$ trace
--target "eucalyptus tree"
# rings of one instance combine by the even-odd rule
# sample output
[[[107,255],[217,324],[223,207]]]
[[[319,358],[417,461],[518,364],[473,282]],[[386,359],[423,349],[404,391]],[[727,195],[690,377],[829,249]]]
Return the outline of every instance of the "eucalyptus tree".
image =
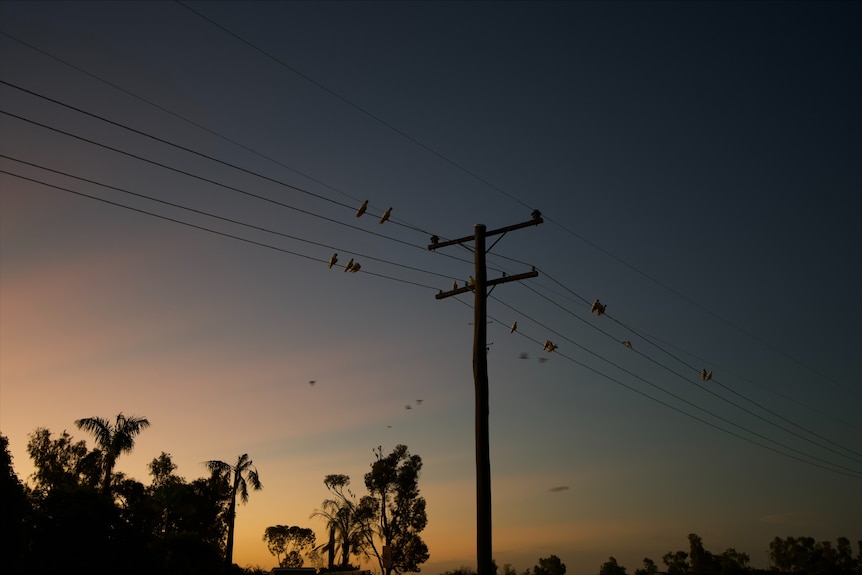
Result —
[[[389,575],[393,573],[420,572],[419,566],[429,558],[428,548],[419,535],[427,524],[426,501],[420,495],[418,482],[423,460],[417,455],[411,455],[405,445],[398,445],[389,455],[383,457],[381,446],[375,450],[376,461],[372,463],[371,471],[364,476],[365,483],[370,495],[360,500],[360,515],[375,522],[375,528],[385,550],[379,550],[369,541],[370,546],[377,558],[383,575]],[[373,518],[363,514],[369,503],[372,507]]]
[[[230,484],[230,499],[227,514],[227,536],[225,561],[229,570],[232,563],[237,495],[243,504],[248,503],[249,493],[249,485],[255,491],[263,489],[258,472],[248,454],[243,454],[238,457],[236,465],[231,465],[222,461],[212,460],[203,463],[214,476],[222,478]]]
[[[121,454],[131,452],[134,446],[135,438],[145,429],[149,427],[150,423],[146,418],[133,416],[127,417],[120,412],[116,417],[114,422],[100,417],[94,417],[81,419],[74,421],[77,427],[92,434],[97,445],[102,451],[103,478],[102,483],[102,490],[105,494],[110,493],[113,470],[117,459]]]

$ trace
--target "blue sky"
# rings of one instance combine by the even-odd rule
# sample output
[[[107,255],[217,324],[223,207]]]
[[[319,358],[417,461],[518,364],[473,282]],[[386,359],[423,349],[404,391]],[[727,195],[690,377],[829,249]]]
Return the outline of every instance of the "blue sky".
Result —
[[[425,250],[431,234],[450,239],[527,220],[539,208],[546,222],[505,235],[488,255],[489,277],[539,269],[539,278],[496,286],[489,301],[490,430],[495,559],[524,570],[553,552],[577,575],[592,573],[612,554],[632,572],[644,558],[687,547],[686,534],[696,531],[713,553],[734,546],[765,568],[768,542],[776,536],[862,539],[862,154],[860,6],[852,3],[230,3],[153,3],[0,3],[0,146],[0,431],[8,437],[19,475],[29,475],[25,436],[39,425],[85,438],[74,419],[123,413],[146,416],[152,424],[117,468],[146,483],[146,463],[167,450],[188,479],[206,473],[199,462],[250,453],[266,487],[238,512],[237,563],[271,565],[262,537],[266,525],[323,526],[308,517],[326,497],[325,474],[348,473],[359,492],[374,449],[404,443],[424,460],[422,491],[428,502],[429,574],[475,562],[472,346],[472,297],[433,298],[473,272],[470,250]],[[596,297],[608,305],[606,316],[589,314]],[[340,269],[352,257],[363,266],[355,275]],[[367,198],[370,212],[357,220],[354,210]],[[376,218],[391,205],[393,219],[380,226]],[[546,338],[560,346],[552,355],[541,351]],[[133,212],[68,190],[136,208]],[[713,371],[713,381],[700,381],[701,368]],[[338,251],[337,268],[325,264]]]

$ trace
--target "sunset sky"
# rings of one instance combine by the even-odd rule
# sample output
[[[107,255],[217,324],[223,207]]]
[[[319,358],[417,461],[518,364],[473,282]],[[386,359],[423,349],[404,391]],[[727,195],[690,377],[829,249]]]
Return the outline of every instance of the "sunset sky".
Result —
[[[238,510],[235,562],[271,568],[276,562],[261,539],[267,525],[311,526],[323,540],[323,522],[309,517],[327,496],[325,474],[348,474],[359,496],[376,449],[404,444],[423,459],[420,491],[427,501],[428,575],[476,562],[472,295],[434,299],[475,272],[470,243],[429,252],[430,235],[451,239],[523,222],[540,209],[545,223],[489,239],[488,278],[538,270],[538,278],[496,285],[487,303],[494,558],[521,571],[555,553],[574,575],[592,575],[612,555],[632,573],[643,559],[686,548],[692,531],[716,554],[732,546],[767,568],[769,542],[776,536],[862,539],[862,7],[862,3],[440,2],[2,2],[0,6],[0,422],[22,481],[32,473],[26,436],[39,426],[93,442],[73,421],[87,416],[144,415],[151,424],[116,469],[148,484],[147,462],[167,451],[188,481],[207,474],[200,462],[250,454],[265,487]],[[589,313],[595,298],[608,306],[604,316]],[[357,274],[342,271],[351,258],[362,265]]]

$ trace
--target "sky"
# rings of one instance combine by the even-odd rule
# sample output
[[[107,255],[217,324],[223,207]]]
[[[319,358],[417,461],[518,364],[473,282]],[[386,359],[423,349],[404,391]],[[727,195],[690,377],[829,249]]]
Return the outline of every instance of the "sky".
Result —
[[[714,554],[733,546],[767,568],[769,542],[777,536],[862,539],[862,112],[862,7],[859,3],[393,2],[0,2],[0,424],[22,481],[32,473],[26,436],[40,426],[93,442],[73,421],[86,417],[142,416],[151,422],[116,469],[148,485],[147,463],[167,451],[188,481],[207,474],[201,462],[250,455],[264,484],[238,512],[234,560],[241,565],[275,566],[261,538],[267,525],[310,526],[323,540],[323,522],[309,517],[327,496],[325,475],[346,473],[359,496],[376,449],[404,444],[424,461],[419,487],[428,507],[426,574],[476,564],[473,293],[435,299],[475,273],[472,242],[429,251],[430,236],[455,239],[528,221],[540,209],[544,223],[488,238],[488,278],[537,270],[539,277],[495,285],[487,300],[493,557],[521,571],[554,553],[574,575],[592,575],[612,555],[632,573],[645,558],[687,548],[687,534],[696,532]],[[596,298],[608,307],[602,317],[590,312]],[[362,268],[345,274],[351,258]]]

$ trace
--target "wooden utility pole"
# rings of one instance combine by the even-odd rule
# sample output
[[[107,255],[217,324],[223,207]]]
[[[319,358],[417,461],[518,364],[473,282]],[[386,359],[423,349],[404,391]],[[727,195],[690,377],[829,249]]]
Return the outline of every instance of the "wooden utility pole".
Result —
[[[473,364],[475,395],[476,485],[477,507],[477,575],[493,575],[491,525],[491,489],[489,439],[489,399],[487,357],[487,304],[488,288],[498,284],[539,276],[535,270],[512,276],[505,276],[492,280],[487,280],[486,263],[486,238],[542,223],[541,215],[537,210],[533,212],[533,220],[487,232],[484,224],[475,224],[474,235],[439,243],[437,236],[432,237],[428,249],[433,250],[470,241],[474,241],[475,275],[464,287],[436,294],[435,299],[441,299],[469,291],[474,291],[474,331]]]

